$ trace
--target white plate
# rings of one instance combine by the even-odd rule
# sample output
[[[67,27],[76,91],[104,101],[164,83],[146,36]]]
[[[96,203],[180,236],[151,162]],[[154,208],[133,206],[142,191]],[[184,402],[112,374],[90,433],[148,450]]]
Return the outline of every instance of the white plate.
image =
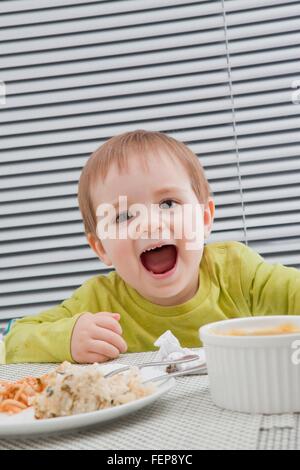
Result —
[[[35,435],[72,430],[101,423],[117,418],[136,411],[154,402],[161,396],[169,391],[175,384],[175,378],[169,378],[163,382],[156,382],[157,390],[152,394],[146,397],[121,405],[106,409],[64,417],[35,420],[32,407],[18,414],[11,416],[0,412],[0,438]],[[162,373],[160,368],[145,369],[141,371],[144,378],[149,378]],[[106,364],[100,368],[106,372],[117,369],[125,364]]]

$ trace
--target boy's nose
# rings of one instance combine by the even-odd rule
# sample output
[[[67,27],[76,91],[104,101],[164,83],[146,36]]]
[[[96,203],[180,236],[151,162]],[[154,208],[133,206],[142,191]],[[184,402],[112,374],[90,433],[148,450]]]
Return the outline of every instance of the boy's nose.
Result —
[[[147,217],[143,217],[141,221],[139,233],[141,238],[157,239],[164,238],[168,237],[169,233],[169,227],[159,210],[153,210],[148,212]]]

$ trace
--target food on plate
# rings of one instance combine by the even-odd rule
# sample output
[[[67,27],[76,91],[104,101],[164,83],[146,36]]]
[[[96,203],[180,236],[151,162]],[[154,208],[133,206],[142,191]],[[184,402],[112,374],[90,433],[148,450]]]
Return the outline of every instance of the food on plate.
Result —
[[[83,367],[73,365],[67,362],[65,362],[55,370],[49,373],[47,379],[47,387],[40,393],[35,396],[33,400],[33,404],[36,418],[41,419],[72,415],[82,413],[90,412],[123,404],[133,401],[151,394],[155,389],[155,385],[151,383],[143,385],[141,376],[138,368],[133,367],[127,372],[118,374],[111,377],[105,378],[97,363]]]
[[[16,414],[32,406],[34,407],[34,414],[36,419],[44,419],[95,411],[127,403],[152,394],[156,388],[153,383],[143,384],[139,369],[133,366],[126,372],[105,378],[97,363],[86,366],[73,365],[66,361],[54,370],[38,378],[32,377],[27,377],[16,382],[0,381],[0,413]]]
[[[235,329],[225,332],[215,332],[216,334],[224,336],[265,336],[280,335],[300,333],[300,328],[292,324],[289,323],[274,327],[256,330],[247,330]]]
[[[46,386],[47,382],[47,377],[46,375],[39,378],[31,377],[27,377],[21,380],[15,382],[5,381],[0,380],[0,413],[16,414],[31,406],[31,401],[34,396],[38,393],[42,392]]]

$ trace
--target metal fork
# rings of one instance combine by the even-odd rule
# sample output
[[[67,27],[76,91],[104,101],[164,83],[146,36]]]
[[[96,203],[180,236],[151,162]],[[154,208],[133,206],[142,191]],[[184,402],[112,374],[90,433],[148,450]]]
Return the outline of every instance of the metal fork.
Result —
[[[191,362],[196,360],[200,360],[199,356],[196,354],[192,354],[194,355],[188,355],[184,356],[180,359],[176,360],[172,360],[157,362],[152,362],[140,364],[136,366],[140,369],[147,367],[160,366],[170,366]],[[120,368],[116,370],[110,372],[106,374],[105,375],[106,378],[111,377],[117,374],[122,373],[128,370],[132,367],[132,365],[128,365]],[[189,371],[193,369],[188,369]],[[200,366],[201,365],[197,366],[199,368]],[[204,363],[203,366],[205,365]]]

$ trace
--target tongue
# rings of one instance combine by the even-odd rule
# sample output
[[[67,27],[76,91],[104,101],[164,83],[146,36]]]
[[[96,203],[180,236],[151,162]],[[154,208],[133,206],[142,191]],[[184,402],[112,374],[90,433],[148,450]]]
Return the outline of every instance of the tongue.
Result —
[[[176,262],[177,251],[174,245],[165,245],[165,246],[146,252],[141,255],[141,260],[146,269],[156,274],[160,274],[167,271],[171,270],[174,266]]]

